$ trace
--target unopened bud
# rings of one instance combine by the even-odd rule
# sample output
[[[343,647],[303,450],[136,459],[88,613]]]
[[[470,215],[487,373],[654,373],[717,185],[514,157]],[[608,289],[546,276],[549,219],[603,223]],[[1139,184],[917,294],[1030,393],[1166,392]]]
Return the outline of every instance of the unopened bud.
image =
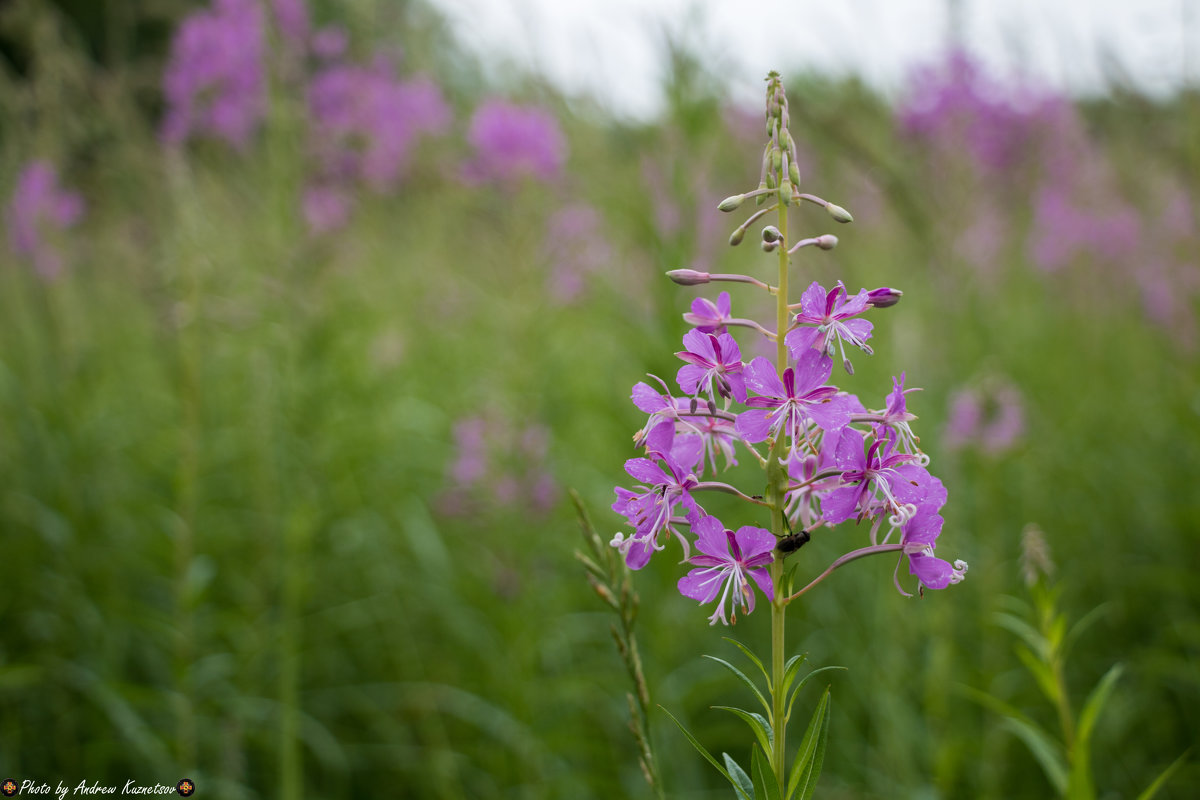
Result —
[[[852,215],[845,209],[835,204],[830,203],[826,206],[826,210],[834,220],[840,223],[849,223],[853,221]]]
[[[762,228],[762,240],[767,243],[778,242],[784,238],[781,233],[773,224]]]
[[[732,246],[736,246],[741,243],[744,237],[746,230],[744,227],[739,227],[729,236],[729,244]]]
[[[672,281],[680,285],[687,286],[706,284],[710,282],[711,278],[709,273],[684,268],[668,271],[666,274]]]
[[[767,253],[772,253],[778,249],[780,243],[778,241],[770,242],[766,241],[762,241],[760,246],[763,251]]]
[[[869,292],[867,301],[868,305],[878,308],[886,308],[897,304],[904,293],[900,290],[888,287],[880,287]]]
[[[718,206],[718,209],[723,212],[732,212],[741,206],[745,198],[745,194],[740,194],[725,198]]]
[[[814,242],[817,247],[823,250],[832,250],[838,245],[838,239],[835,235],[829,234],[825,234],[815,238]]]
[[[794,161],[789,166],[789,176],[791,183],[795,186],[799,186],[801,182],[798,166],[797,166]]]

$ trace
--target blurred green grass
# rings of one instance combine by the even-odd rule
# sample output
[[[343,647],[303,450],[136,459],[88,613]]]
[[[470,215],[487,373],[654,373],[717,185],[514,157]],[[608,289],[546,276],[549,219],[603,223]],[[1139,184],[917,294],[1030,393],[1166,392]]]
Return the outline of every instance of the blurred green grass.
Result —
[[[247,155],[204,142],[175,159],[162,153],[132,87],[145,83],[115,69],[92,74],[72,37],[44,34],[40,71],[0,84],[1,106],[31,123],[3,128],[0,184],[6,187],[31,155],[54,155],[89,199],[89,219],[65,241],[72,267],[62,280],[47,284],[10,256],[0,269],[0,514],[7,571],[0,602],[0,773],[47,780],[172,781],[185,774],[221,797],[371,796],[508,798],[645,796],[625,721],[624,680],[603,614],[572,557],[578,533],[564,497],[547,514],[474,495],[457,499],[469,514],[446,514],[454,423],[485,411],[514,429],[536,421],[550,430],[548,464],[559,486],[579,489],[602,532],[619,526],[607,509],[640,420],[627,391],[649,371],[670,379],[691,291],[672,286],[661,272],[711,257],[714,270],[756,270],[752,245],[731,251],[711,197],[743,191],[755,181],[758,151],[693,61],[678,60],[662,120],[620,124],[531,80],[520,91],[558,111],[570,140],[569,178],[561,187],[465,188],[451,176],[465,149],[459,133],[428,144],[399,194],[367,197],[348,229],[326,240],[309,239],[297,214],[304,169],[299,98],[275,96],[270,124]],[[842,663],[822,791],[830,797],[1038,797],[1051,791],[1026,751],[955,687],[983,688],[1038,716],[1044,711],[1004,632],[989,622],[1001,594],[1020,594],[1019,534],[1030,521],[1046,530],[1074,616],[1107,601],[1113,609],[1079,646],[1070,685],[1082,693],[1117,660],[1129,668],[1101,725],[1095,766],[1103,797],[1131,796],[1199,737],[1200,381],[1195,343],[1152,324],[1120,282],[1083,264],[1046,276],[1012,243],[986,276],[954,254],[953,241],[972,201],[1030,202],[1032,163],[1003,186],[943,182],[933,167],[960,154],[926,152],[898,135],[888,106],[860,85],[800,75],[789,81],[795,134],[811,158],[805,185],[856,213],[834,253],[796,259],[796,281],[903,288],[903,303],[876,316],[875,356],[858,358],[845,386],[875,405],[905,369],[922,441],[951,494],[942,548],[972,563],[966,583],[915,601],[895,595],[890,564],[867,562],[840,573],[792,614],[790,640],[816,664]],[[698,655],[731,653],[697,607],[674,592],[679,567],[662,559],[635,577],[642,599],[640,633],[651,691],[713,750],[745,755],[741,723],[708,709],[740,690]],[[1186,93],[1155,107],[1154,140],[1138,120],[1151,101],[1118,93],[1082,108],[1094,141],[1119,174],[1168,176],[1196,191],[1199,96]],[[993,455],[941,446],[950,393],[984,374],[1006,375],[1024,395],[1027,429],[1015,450]],[[554,302],[543,241],[548,217],[566,202],[589,202],[602,213],[613,264],[572,304]],[[652,720],[671,797],[718,797],[719,785],[663,718]],[[657,223],[643,161],[659,169],[684,221],[675,231]],[[440,56],[461,117],[484,91],[472,66],[453,73]],[[819,539],[804,549],[805,571],[816,574],[849,544]],[[748,618],[732,633],[761,648],[765,618]],[[1186,797],[1198,774],[1189,766],[1161,796]],[[399,24],[386,35],[418,43],[426,32]],[[819,233],[833,226],[817,213],[802,222]],[[738,313],[760,301],[732,289]]]

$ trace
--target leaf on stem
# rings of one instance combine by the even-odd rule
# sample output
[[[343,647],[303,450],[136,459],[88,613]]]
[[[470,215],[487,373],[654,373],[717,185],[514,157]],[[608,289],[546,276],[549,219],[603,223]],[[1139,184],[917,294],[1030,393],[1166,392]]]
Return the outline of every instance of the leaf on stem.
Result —
[[[828,735],[831,694],[828,686],[811,719],[797,754],[789,777],[786,796],[788,800],[797,797],[801,800],[810,800],[813,796],[823,763]]]
[[[723,767],[695,737],[667,710],[659,704],[659,708],[663,710],[681,731],[696,750],[708,761],[731,783],[738,795],[746,800],[757,800],[754,796],[746,792],[725,767]]]
[[[725,706],[713,706],[714,709],[729,711],[745,721],[751,728],[759,743],[766,752],[770,752],[773,744],[773,730],[767,719],[759,714],[748,712],[740,708]]]
[[[735,666],[728,662],[720,658],[709,655],[704,655],[703,657],[714,661],[725,667],[741,680],[752,691],[768,714],[771,714],[771,705],[758,688],[744,673]]]
[[[782,800],[779,785],[779,780],[771,766],[768,758],[762,750],[755,745],[752,749],[752,762],[753,782],[756,800]]]

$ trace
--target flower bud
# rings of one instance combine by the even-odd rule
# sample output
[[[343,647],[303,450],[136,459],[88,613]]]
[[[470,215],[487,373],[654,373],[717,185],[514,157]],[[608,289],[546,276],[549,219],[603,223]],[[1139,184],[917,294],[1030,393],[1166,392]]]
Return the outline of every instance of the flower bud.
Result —
[[[732,212],[741,206],[745,198],[745,194],[740,194],[725,198],[718,206],[718,209],[723,212]]]
[[[815,238],[814,242],[817,247],[823,250],[831,250],[835,248],[838,243],[838,239],[835,235],[829,234],[825,234]]]
[[[710,274],[705,272],[701,272],[691,269],[683,268],[669,271],[666,274],[672,281],[680,285],[687,286],[706,284],[710,282]]]
[[[834,220],[840,223],[849,223],[853,221],[852,215],[845,209],[835,204],[829,203],[826,207],[827,211]]]
[[[795,186],[800,186],[801,180],[799,170],[795,162],[789,163],[789,174],[790,182]]]
[[[780,242],[776,241],[771,242],[765,241],[761,241],[761,248],[764,252],[769,253],[773,253],[779,246]]]
[[[744,237],[746,230],[744,227],[739,227],[729,236],[729,244],[732,246],[736,246],[741,243]]]
[[[867,301],[868,305],[878,308],[886,308],[897,304],[904,293],[900,290],[888,287],[880,287],[869,292]]]
[[[783,237],[780,231],[774,225],[768,225],[762,229],[762,239],[764,243],[773,243],[781,241]]]

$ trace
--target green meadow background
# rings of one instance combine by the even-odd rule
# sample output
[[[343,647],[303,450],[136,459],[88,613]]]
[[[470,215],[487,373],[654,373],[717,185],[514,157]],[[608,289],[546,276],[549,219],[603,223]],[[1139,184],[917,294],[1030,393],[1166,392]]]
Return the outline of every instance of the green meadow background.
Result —
[[[724,242],[743,214],[720,215],[716,202],[758,184],[761,97],[730,97],[684,42],[664,42],[667,108],[658,119],[634,123],[552,89],[542,77],[487,69],[456,48],[444,23],[419,3],[313,4],[314,17],[346,25],[355,51],[402,45],[405,71],[435,76],[456,113],[450,133],[424,142],[400,191],[363,195],[348,228],[327,237],[309,236],[298,208],[307,170],[304,98],[274,85],[268,120],[245,152],[205,140],[170,154],[158,143],[159,81],[170,33],[189,5],[12,2],[0,10],[0,190],[7,199],[25,162],[48,157],[89,205],[84,221],[58,238],[69,267],[58,281],[44,281],[5,247],[0,270],[0,778],[172,784],[187,775],[205,797],[649,798],[626,725],[628,682],[608,631],[612,622],[572,554],[582,541],[566,489],[577,489],[606,538],[622,523],[608,508],[643,418],[627,398],[647,372],[671,378],[690,300],[717,290],[676,287],[662,273],[695,264],[766,277],[775,263],[750,241],[735,250]],[[835,379],[875,407],[904,370],[922,445],[950,492],[938,555],[971,563],[965,583],[909,600],[895,592],[890,560],[856,562],[791,608],[789,646],[817,665],[835,664],[830,747],[818,798],[1041,798],[1055,793],[1025,745],[970,693],[987,691],[1054,731],[1058,720],[995,614],[1029,595],[1021,573],[1021,533],[1031,523],[1046,533],[1063,610],[1072,620],[1103,608],[1075,645],[1064,673],[1076,707],[1114,663],[1126,668],[1098,723],[1091,754],[1099,798],[1133,798],[1200,737],[1200,277],[1200,92],[1151,99],[1121,86],[1071,106],[1095,181],[1079,189],[1092,201],[1118,198],[1137,213],[1146,233],[1138,249],[1104,260],[1105,236],[1054,272],[1035,267],[1028,251],[1047,154],[1032,140],[1011,168],[987,174],[972,166],[967,144],[933,146],[903,133],[889,102],[854,81],[785,74],[806,189],[849,208],[856,223],[839,227],[813,205],[792,219],[802,233],[837,233],[839,248],[793,258],[794,300],[811,280],[904,290],[900,305],[873,313],[875,353]],[[765,612],[723,630],[673,588],[682,571],[669,550],[634,578],[641,598],[638,632],[652,695],[710,747],[747,763],[749,738],[740,721],[709,706],[751,702],[745,690],[701,653],[736,658],[726,634],[764,650],[770,640]],[[561,122],[570,150],[562,181],[470,186],[458,179],[471,111],[490,94],[549,109]],[[954,393],[999,382],[1018,389],[1025,431],[1001,451],[946,442]],[[658,710],[650,718],[670,798],[730,797],[729,788]],[[452,481],[456,423],[483,417],[493,432],[486,480],[465,489]],[[801,550],[801,575],[814,575],[866,536],[846,526]],[[1149,312],[1136,276],[1169,248],[1171,316]],[[596,210],[594,238],[546,244],[554,213],[581,204]],[[499,481],[550,473],[555,500],[546,510],[493,491]],[[963,253],[962,232],[987,213],[1008,220],[984,263]],[[1158,797],[1191,798],[1200,779],[1195,749]],[[569,301],[553,292],[554,270],[598,256]],[[1156,234],[1168,195],[1189,197],[1182,234]],[[735,314],[754,317],[770,307],[747,286],[732,288]],[[547,442],[536,458],[515,442],[540,424]]]

